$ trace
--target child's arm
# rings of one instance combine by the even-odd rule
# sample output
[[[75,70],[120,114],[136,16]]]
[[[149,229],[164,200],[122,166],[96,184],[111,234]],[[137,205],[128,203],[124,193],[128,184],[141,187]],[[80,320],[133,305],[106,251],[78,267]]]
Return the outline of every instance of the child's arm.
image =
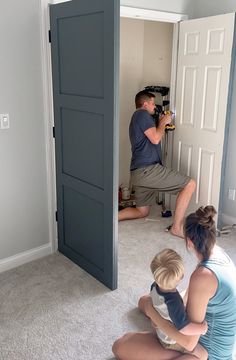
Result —
[[[203,323],[197,323],[191,322],[185,326],[181,329],[179,330],[182,334],[187,335],[204,335],[207,331],[208,328],[207,323],[205,320]]]

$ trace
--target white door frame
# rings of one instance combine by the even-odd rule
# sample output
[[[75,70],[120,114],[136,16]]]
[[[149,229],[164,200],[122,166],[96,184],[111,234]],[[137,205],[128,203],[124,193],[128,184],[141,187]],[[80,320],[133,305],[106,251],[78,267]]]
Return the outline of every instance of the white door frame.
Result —
[[[52,246],[52,250],[55,252],[58,248],[57,229],[55,214],[57,208],[56,201],[56,180],[55,157],[55,146],[52,134],[54,124],[53,103],[52,78],[51,59],[51,50],[48,36],[50,27],[49,12],[49,4],[53,4],[67,1],[69,0],[39,0],[41,36],[41,48],[42,68],[43,90],[44,116],[45,139],[46,153],[47,181],[48,212],[49,214],[49,235]],[[188,16],[184,14],[171,13],[167,12],[124,6],[120,6],[120,16],[125,17],[138,19],[173,23],[174,25],[173,33],[172,56],[170,103],[170,108],[175,109],[175,98],[176,78],[177,60],[178,38],[178,23],[182,20],[187,20]]]

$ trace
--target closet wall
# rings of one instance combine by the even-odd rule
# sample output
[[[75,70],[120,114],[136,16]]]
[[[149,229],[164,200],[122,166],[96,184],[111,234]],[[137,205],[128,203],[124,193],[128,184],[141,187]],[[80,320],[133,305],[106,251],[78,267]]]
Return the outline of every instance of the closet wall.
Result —
[[[172,44],[173,32],[173,24],[124,18],[121,18],[120,31],[120,139],[119,184],[129,185],[129,169],[131,153],[129,138],[129,127],[130,119],[135,109],[134,98],[136,93],[148,85],[159,85],[170,86],[171,70]],[[160,102],[160,97],[157,95],[157,102]]]

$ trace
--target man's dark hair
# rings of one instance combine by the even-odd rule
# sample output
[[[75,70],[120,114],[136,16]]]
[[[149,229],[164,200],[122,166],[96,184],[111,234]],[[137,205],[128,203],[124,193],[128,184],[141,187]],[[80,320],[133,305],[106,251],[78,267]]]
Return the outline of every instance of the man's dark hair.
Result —
[[[145,101],[149,101],[150,99],[155,98],[155,95],[154,94],[149,92],[145,90],[138,92],[135,97],[135,101],[136,109],[141,108],[143,105]]]

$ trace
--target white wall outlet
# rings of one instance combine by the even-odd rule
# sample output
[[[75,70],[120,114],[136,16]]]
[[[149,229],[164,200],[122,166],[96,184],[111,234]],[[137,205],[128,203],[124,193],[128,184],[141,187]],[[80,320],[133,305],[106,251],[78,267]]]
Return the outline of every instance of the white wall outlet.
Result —
[[[0,129],[4,130],[5,129],[9,129],[10,126],[9,121],[9,114],[0,114]]]
[[[235,194],[236,190],[234,189],[229,189],[228,192],[228,199],[234,201],[235,199]]]

